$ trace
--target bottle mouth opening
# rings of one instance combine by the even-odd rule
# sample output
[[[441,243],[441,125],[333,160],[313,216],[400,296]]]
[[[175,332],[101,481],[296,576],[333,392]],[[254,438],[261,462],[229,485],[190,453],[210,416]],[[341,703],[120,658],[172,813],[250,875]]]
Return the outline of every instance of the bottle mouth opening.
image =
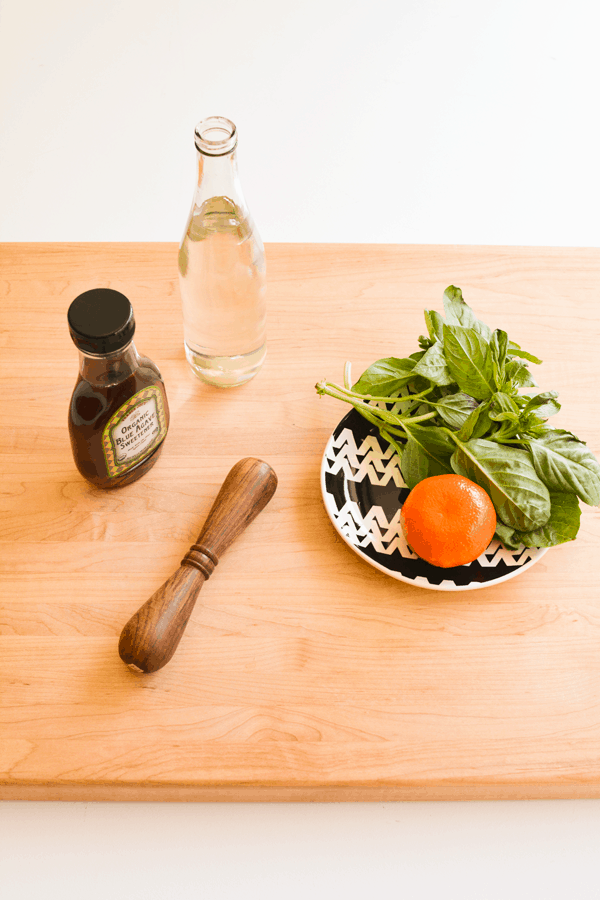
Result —
[[[195,132],[195,145],[198,151],[209,156],[221,156],[230,153],[235,147],[237,143],[237,132],[235,124],[225,117],[212,116],[203,120],[196,125]]]

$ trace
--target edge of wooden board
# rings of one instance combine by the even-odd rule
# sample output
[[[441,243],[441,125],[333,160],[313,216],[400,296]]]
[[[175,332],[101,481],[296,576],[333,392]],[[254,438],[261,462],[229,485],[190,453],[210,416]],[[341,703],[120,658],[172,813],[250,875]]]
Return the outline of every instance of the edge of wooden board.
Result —
[[[600,799],[600,784],[572,784],[531,783],[527,784],[437,784],[422,786],[410,785],[360,786],[329,786],[325,787],[232,785],[214,786],[178,785],[46,785],[0,784],[0,801],[131,802],[314,802],[465,801],[553,799]]]

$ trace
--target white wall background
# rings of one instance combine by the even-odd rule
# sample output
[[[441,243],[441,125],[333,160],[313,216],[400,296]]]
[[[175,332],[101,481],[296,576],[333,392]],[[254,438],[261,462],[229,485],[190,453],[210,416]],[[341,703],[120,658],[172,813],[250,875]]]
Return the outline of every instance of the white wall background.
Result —
[[[600,244],[599,6],[592,0],[369,0],[212,0],[0,0],[0,241],[179,240],[195,183],[193,129],[199,118],[222,113],[238,124],[240,169],[247,197],[264,240],[585,245]],[[394,897],[475,900],[596,898],[600,801],[530,803],[286,805],[0,803],[0,890],[3,900],[206,898],[332,898]]]
[[[0,18],[1,145],[0,240],[179,240],[195,179],[193,129],[198,119],[217,114],[232,118],[239,128],[240,171],[248,200],[264,240],[585,245],[600,244],[598,95],[600,7],[590,0],[170,0],[2,0]]]

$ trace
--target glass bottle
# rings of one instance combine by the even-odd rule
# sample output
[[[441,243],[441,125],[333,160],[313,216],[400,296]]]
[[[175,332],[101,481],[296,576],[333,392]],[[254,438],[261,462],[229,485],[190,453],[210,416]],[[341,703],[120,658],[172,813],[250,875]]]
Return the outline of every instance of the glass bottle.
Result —
[[[224,117],[211,117],[200,122],[195,128],[195,144],[197,151],[198,181],[186,227],[179,251],[178,263],[183,311],[185,353],[193,372],[204,381],[217,386],[228,387],[243,384],[256,375],[266,356],[265,324],[266,320],[266,270],[263,244],[251,218],[238,178],[236,155],[237,133],[235,125]]]
[[[159,369],[150,359],[139,355],[133,342],[135,323],[131,302],[122,293],[109,289],[94,289],[80,295],[70,304],[68,318],[70,334],[79,351],[80,363],[78,378],[70,402],[68,424],[74,460],[81,475],[91,483],[101,488],[116,488],[137,480],[153,466],[159,456],[169,426],[169,411],[164,385]]]

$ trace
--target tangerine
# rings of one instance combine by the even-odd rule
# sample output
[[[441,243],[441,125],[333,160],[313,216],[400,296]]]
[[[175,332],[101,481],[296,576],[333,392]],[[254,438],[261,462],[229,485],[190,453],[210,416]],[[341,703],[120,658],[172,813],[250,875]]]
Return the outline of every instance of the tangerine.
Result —
[[[496,530],[496,513],[492,502],[485,490],[465,477],[454,474],[430,476],[418,483],[409,494],[401,509],[401,524],[407,543],[418,556],[435,566],[446,568],[467,564],[476,559],[488,546]]]

